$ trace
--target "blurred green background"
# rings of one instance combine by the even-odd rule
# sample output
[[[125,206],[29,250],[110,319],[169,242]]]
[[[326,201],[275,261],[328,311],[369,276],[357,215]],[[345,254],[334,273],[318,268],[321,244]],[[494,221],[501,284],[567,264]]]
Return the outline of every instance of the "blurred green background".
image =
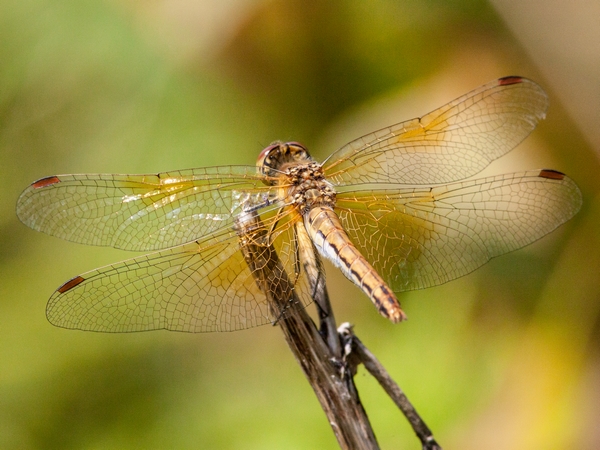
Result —
[[[346,142],[376,128],[421,115],[490,80],[507,74],[534,78],[548,91],[551,101],[548,117],[525,143],[484,171],[487,175],[549,166],[567,173],[580,184],[585,205],[572,221],[536,244],[500,258],[471,275],[440,287],[401,296],[410,321],[394,327],[381,318],[365,297],[339,274],[329,270],[329,287],[338,321],[354,322],[357,335],[377,355],[420,412],[445,449],[600,449],[600,255],[599,138],[600,6],[593,1],[554,2],[498,0],[404,1],[124,0],[2,0],[0,7],[0,425],[0,449],[35,449],[338,448],[324,414],[277,329],[269,326],[233,333],[194,335],[162,332],[115,335],[70,331],[52,327],[44,318],[45,301],[57,286],[78,273],[132,256],[126,252],[80,246],[33,232],[18,221],[13,211],[18,194],[33,180],[52,174],[94,172],[143,173],[232,163],[253,164],[260,149],[275,139],[303,141],[319,160]],[[419,443],[397,409],[362,368],[355,379],[382,448],[419,448]]]

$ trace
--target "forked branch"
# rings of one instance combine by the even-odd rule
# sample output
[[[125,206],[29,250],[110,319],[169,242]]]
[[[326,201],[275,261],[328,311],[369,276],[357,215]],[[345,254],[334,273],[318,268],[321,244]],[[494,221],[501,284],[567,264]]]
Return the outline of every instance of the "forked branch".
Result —
[[[348,323],[343,323],[338,329],[346,353],[355,355],[349,359],[357,364],[362,363],[370,374],[377,380],[385,391],[404,414],[423,445],[423,450],[441,450],[441,446],[436,442],[431,431],[417,412],[402,390],[390,376],[379,361],[364,345],[353,332],[351,325]]]
[[[319,400],[341,448],[346,449],[378,449],[379,447],[366,413],[361,403],[353,381],[356,365],[350,362],[353,354],[379,381],[385,370],[352,333],[349,327],[343,328],[341,334],[336,331],[335,322],[323,280],[316,280],[313,291],[321,322],[320,332],[304,308],[295,307],[301,303],[287,274],[274,248],[268,241],[268,232],[255,212],[239,214],[236,225],[242,251],[259,287],[267,297],[274,317],[279,317],[278,323],[288,344]],[[429,430],[401,391],[386,374],[388,380],[384,387],[412,423],[419,424],[415,430],[427,450],[441,449],[435,442]],[[350,352],[341,356],[340,338]],[[395,398],[403,398],[399,404]],[[397,391],[392,388],[385,388],[394,385]]]

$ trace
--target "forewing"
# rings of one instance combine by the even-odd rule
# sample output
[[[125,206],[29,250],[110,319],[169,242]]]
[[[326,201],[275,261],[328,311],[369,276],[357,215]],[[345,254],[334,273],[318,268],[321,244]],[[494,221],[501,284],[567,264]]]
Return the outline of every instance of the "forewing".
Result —
[[[162,249],[193,241],[214,232],[231,228],[234,216],[240,212],[242,203],[255,208],[266,205],[275,200],[273,190],[263,183],[263,177],[254,166],[224,166],[148,175],[121,175],[103,174],[63,175],[48,177],[33,183],[20,196],[17,205],[17,214],[22,222],[34,229],[67,240],[90,245],[111,246],[119,249],[142,251]]]
[[[336,210],[351,240],[392,288],[396,292],[438,285],[467,274],[484,264],[492,258],[532,243],[568,220],[579,210],[582,201],[580,192],[574,182],[559,172],[547,170],[538,170],[466,181],[432,188],[419,188],[378,191],[355,191],[339,195]]]
[[[189,332],[231,331],[275,322],[281,317],[273,314],[269,306],[259,278],[265,275],[264,270],[250,269],[244,254],[242,242],[234,230],[201,241],[135,258],[85,273],[67,282],[52,295],[47,305],[47,318],[53,324],[61,327],[103,332],[128,332],[161,329]],[[296,300],[307,305],[311,300],[305,272],[295,275],[296,268],[301,266],[296,259],[297,252],[293,250],[295,239],[292,222],[283,220],[284,224],[275,226],[275,219],[269,219],[264,223],[274,240],[273,245],[280,261],[291,281],[296,296],[290,300],[290,307],[295,307]]]
[[[522,77],[505,77],[487,84],[422,117],[397,124],[371,133],[349,143],[331,155],[324,164],[326,175],[335,185],[367,183],[394,183],[426,185],[452,182],[469,177],[481,171],[492,161],[510,151],[528,135],[545,115],[548,104],[546,93],[535,83]]]

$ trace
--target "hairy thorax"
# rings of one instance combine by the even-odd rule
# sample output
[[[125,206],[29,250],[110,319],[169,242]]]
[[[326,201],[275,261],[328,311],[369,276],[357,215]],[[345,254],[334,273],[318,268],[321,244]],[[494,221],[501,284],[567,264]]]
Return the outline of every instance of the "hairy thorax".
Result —
[[[282,190],[281,197],[286,199],[284,203],[294,205],[303,216],[315,207],[320,206],[332,208],[335,204],[335,192],[331,184],[325,178],[322,166],[313,160],[304,146],[295,142],[284,143],[276,142],[263,150],[257,162],[263,173],[269,177],[271,184],[278,185]]]
[[[309,163],[290,167],[286,170],[286,174],[289,184],[287,188],[287,198],[290,203],[295,205],[303,216],[313,208],[317,206],[325,206],[333,208],[335,204],[335,191],[329,182],[325,179],[322,168],[318,163],[311,162]]]

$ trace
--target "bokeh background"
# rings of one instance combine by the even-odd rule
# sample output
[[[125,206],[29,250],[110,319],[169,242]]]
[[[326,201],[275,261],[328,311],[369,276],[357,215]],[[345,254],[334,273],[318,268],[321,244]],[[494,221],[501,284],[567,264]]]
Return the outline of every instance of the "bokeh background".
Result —
[[[275,139],[303,141],[319,160],[346,142],[376,128],[421,115],[490,80],[505,75],[530,76],[546,88],[552,102],[547,118],[524,144],[485,170],[489,174],[548,167],[566,172],[580,184],[585,206],[571,222],[532,246],[497,259],[471,275],[439,287],[401,296],[410,321],[395,327],[380,317],[362,294],[334,271],[329,271],[329,287],[338,321],[350,321],[365,344],[377,355],[416,406],[445,449],[600,449],[600,182],[600,5],[597,1],[473,0],[301,0],[279,1],[253,0],[2,0],[0,12],[0,449],[169,449],[338,448],[324,415],[276,326],[231,333],[195,335],[161,332],[113,335],[70,331],[52,327],[44,318],[45,301],[59,284],[81,272],[134,255],[114,250],[80,246],[33,232],[18,221],[13,211],[18,194],[32,181],[51,174],[95,172],[138,173],[233,163],[253,164],[260,149]],[[356,377],[360,392],[382,448],[420,448],[404,418],[362,368]]]

